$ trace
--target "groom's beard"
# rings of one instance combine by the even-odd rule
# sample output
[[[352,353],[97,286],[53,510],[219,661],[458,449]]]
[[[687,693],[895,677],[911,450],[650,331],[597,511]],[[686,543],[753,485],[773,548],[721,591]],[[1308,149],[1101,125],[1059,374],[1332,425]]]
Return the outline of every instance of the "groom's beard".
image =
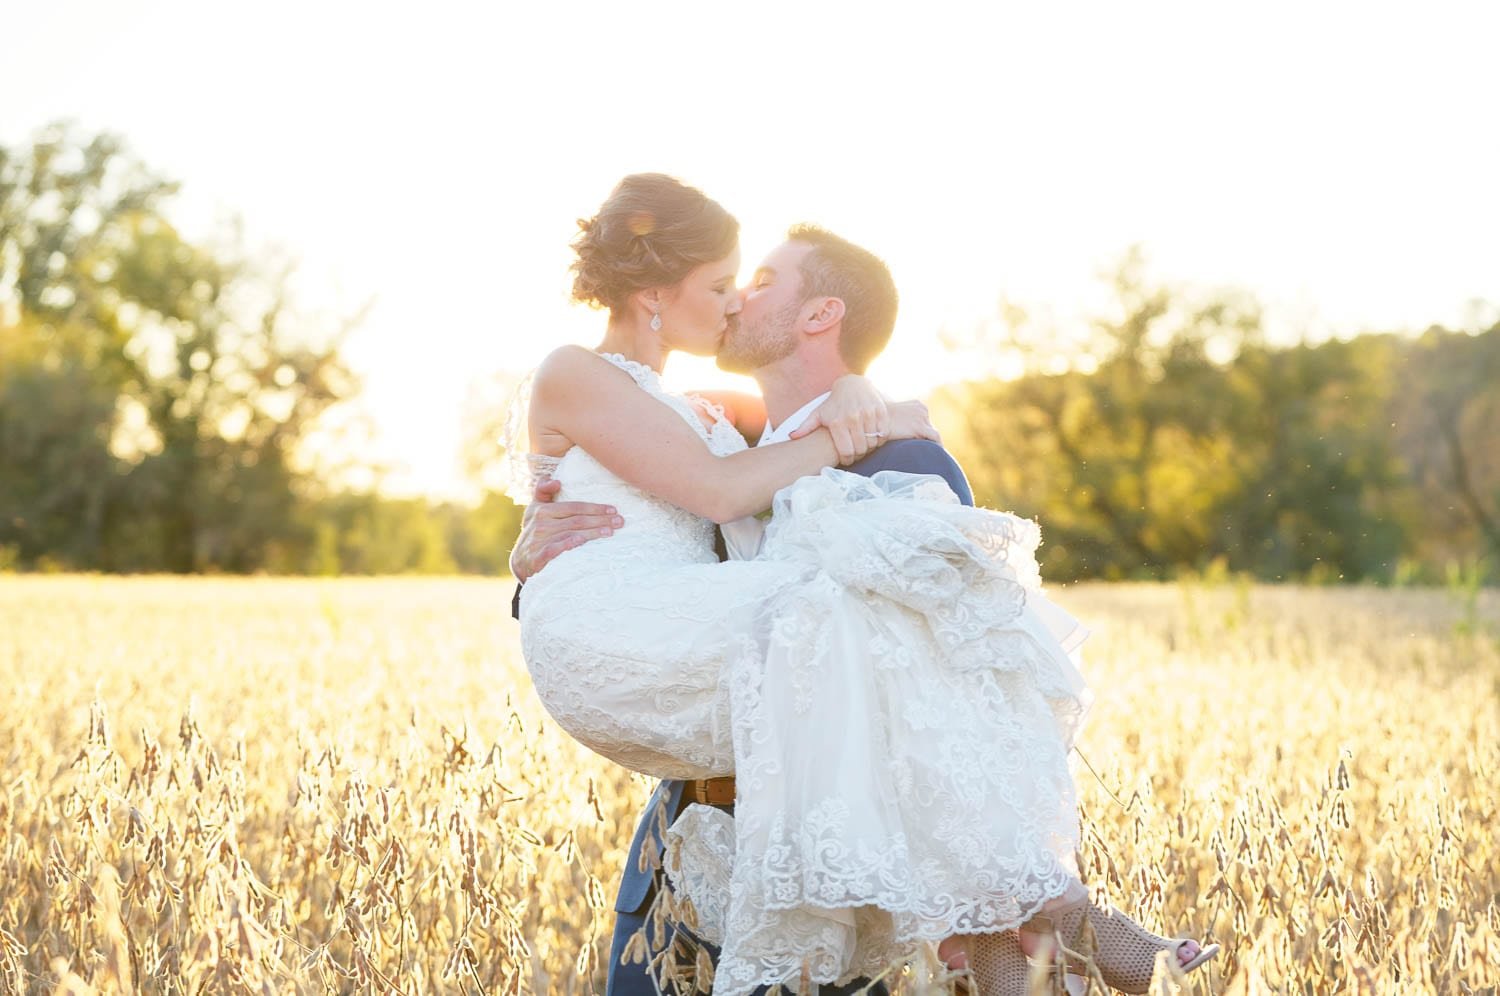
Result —
[[[741,321],[737,329],[731,329],[722,342],[716,360],[717,366],[728,372],[748,374],[788,357],[797,349],[797,338],[792,326],[801,305],[799,301],[767,316],[754,325]]]

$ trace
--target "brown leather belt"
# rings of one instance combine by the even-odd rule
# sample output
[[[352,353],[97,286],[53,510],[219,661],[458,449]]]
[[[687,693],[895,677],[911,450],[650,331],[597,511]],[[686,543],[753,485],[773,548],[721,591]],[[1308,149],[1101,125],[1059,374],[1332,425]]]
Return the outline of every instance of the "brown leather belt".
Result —
[[[732,806],[735,801],[735,781],[733,776],[685,781],[683,796],[688,802],[718,806]]]

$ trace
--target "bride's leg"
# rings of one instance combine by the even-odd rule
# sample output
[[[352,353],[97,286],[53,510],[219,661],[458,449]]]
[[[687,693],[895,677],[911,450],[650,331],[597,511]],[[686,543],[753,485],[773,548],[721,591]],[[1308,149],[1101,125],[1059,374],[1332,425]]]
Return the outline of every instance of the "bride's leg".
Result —
[[[1097,944],[1094,961],[1112,988],[1128,992],[1146,992],[1157,950],[1174,950],[1180,969],[1191,970],[1218,952],[1217,944],[1206,951],[1193,939],[1175,940],[1154,936],[1119,911],[1093,906],[1082,883],[1075,878],[1061,896],[1044,903],[1040,911],[1018,931],[1021,949],[1029,956],[1047,957],[1055,931],[1068,943],[1078,936],[1086,918],[1094,930]]]
[[[951,970],[960,970],[968,967],[968,942],[977,935],[954,935],[943,940],[937,947],[938,958]],[[1070,904],[1087,897],[1087,892],[1080,882],[1074,880],[1064,895],[1044,904],[1040,912],[1044,915],[1056,912]],[[1036,957],[1048,942],[1047,934],[1022,927],[1018,932],[1021,949],[1029,957]]]
[[[1079,880],[1073,879],[1063,894],[1045,902],[1037,914],[1043,916],[1051,916],[1075,905],[1081,900],[1087,901],[1087,890]],[[1050,930],[1042,930],[1027,923],[1018,930],[1021,948],[1031,958],[1047,953],[1043,950],[1051,944]]]
[[[956,971],[968,968],[967,936],[954,935],[947,938],[940,942],[937,949],[939,959],[947,969]]]
[[[1023,996],[1030,991],[1029,981],[1032,970],[1018,943],[1016,931],[949,937],[939,945],[939,957],[950,970],[969,970],[969,992],[975,996]]]

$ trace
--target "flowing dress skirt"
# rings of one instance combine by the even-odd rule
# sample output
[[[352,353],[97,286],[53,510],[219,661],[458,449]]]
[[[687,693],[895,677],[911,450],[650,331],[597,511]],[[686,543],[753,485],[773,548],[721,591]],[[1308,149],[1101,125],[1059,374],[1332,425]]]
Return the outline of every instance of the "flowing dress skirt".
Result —
[[[660,777],[736,776],[735,817],[707,807],[689,807],[672,828],[668,868],[675,887],[695,907],[700,934],[722,946],[713,992],[735,994],[804,976],[828,983],[870,974],[911,953],[917,943],[959,933],[1013,928],[1064,889],[1075,870],[1079,823],[1067,755],[1090,700],[1073,656],[1086,631],[1041,593],[1035,558],[1037,525],[1009,514],[962,506],[938,478],[883,472],[869,479],[831,469],[780,491],[760,559],[723,565],[654,563],[649,549],[622,545],[587,558],[562,557],[524,589],[523,643],[539,696],[561,725],[595,750],[630,767]]]

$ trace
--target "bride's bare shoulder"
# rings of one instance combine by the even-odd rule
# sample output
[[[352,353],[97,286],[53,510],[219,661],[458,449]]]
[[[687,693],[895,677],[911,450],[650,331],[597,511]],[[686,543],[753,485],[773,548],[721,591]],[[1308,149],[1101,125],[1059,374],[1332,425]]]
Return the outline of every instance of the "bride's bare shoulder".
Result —
[[[539,380],[545,377],[551,379],[562,377],[573,377],[607,371],[611,365],[593,350],[581,346],[569,344],[561,346],[555,349],[544,358],[537,368],[535,376]]]
[[[582,402],[598,393],[601,378],[608,377],[613,366],[592,350],[576,345],[564,345],[555,349],[544,358],[533,373],[529,402],[528,423],[534,452],[559,457],[572,446],[577,413],[587,408]]]
[[[600,385],[619,375],[618,368],[593,350],[578,345],[565,345],[555,349],[544,358],[535,371],[532,388],[533,398],[575,394],[581,391],[595,390]]]

